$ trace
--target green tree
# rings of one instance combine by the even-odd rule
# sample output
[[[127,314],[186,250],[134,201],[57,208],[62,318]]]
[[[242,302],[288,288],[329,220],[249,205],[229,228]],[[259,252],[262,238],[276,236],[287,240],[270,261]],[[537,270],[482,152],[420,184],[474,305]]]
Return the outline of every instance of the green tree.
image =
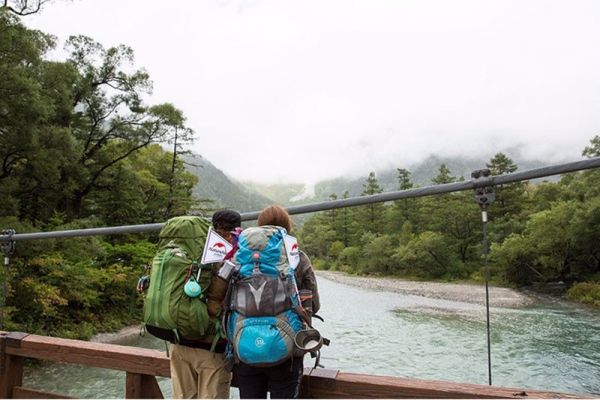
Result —
[[[451,176],[451,172],[450,169],[448,169],[444,163],[442,163],[439,168],[437,176],[431,179],[431,180],[434,185],[438,185],[452,183],[457,181],[457,177]]]
[[[552,208],[555,204],[563,201],[574,200],[577,196],[576,192],[571,189],[566,184],[551,182],[543,182],[536,185],[535,186],[531,194],[531,204],[532,202],[531,211],[534,213]]]
[[[451,194],[443,194],[435,197],[433,199],[429,198],[424,203],[426,214],[429,214],[432,210],[436,210],[440,208],[440,207],[447,208],[448,205],[446,203],[452,200]],[[452,183],[456,182],[457,178],[451,175],[451,171],[446,166],[443,162],[438,169],[438,175],[430,180],[435,185],[440,185]]]
[[[391,258],[394,251],[392,244],[392,238],[388,235],[384,235],[378,236],[370,232],[365,232],[362,239],[363,245],[363,253],[367,268],[367,272],[373,272],[388,275],[391,269]]]
[[[419,199],[415,198],[403,199],[394,201],[392,206],[387,208],[387,214],[386,218],[387,222],[387,231],[396,232],[400,230],[406,221],[410,221],[416,223],[418,217]],[[409,190],[414,186],[410,179],[411,174],[407,169],[398,168],[398,186],[399,190]]]
[[[500,266],[505,280],[519,284],[545,283],[552,281],[572,281],[572,269],[577,263],[577,249],[580,234],[577,229],[573,229],[572,220],[580,207],[579,203],[571,201],[557,203],[550,209],[532,215],[523,234],[509,236],[501,246],[491,247],[490,258],[496,259]]]
[[[311,256],[319,258],[323,260],[328,260],[328,252],[332,244],[335,240],[335,233],[329,222],[329,220],[326,215],[321,213],[315,215],[306,221],[298,236],[300,247]]]
[[[5,12],[0,12],[0,74],[1,78],[0,83],[0,181],[9,177],[15,170],[23,167],[30,158],[30,154],[38,148],[37,135],[39,131],[39,125],[51,117],[53,109],[56,105],[53,97],[54,87],[47,90],[41,82],[49,80],[43,78],[46,73],[52,72],[52,64],[45,63],[42,57],[55,46],[54,38],[38,31],[32,31],[23,26],[18,19]],[[69,74],[64,69],[62,73]]]
[[[580,204],[575,211],[570,226],[569,235],[574,245],[573,251],[576,256],[576,261],[571,267],[569,273],[572,281],[586,281],[592,279],[600,280],[600,243],[598,239],[600,236],[600,197],[595,197]]]
[[[153,113],[164,116],[164,125],[170,131],[166,138],[166,143],[172,145],[173,150],[171,166],[171,178],[169,181],[169,198],[167,204],[165,216],[167,219],[182,212],[182,210],[174,209],[180,201],[175,195],[176,188],[180,186],[181,182],[177,182],[177,170],[181,168],[180,161],[180,156],[190,154],[190,151],[184,149],[184,145],[193,142],[194,135],[194,131],[185,125],[186,120],[182,111],[177,109],[171,104],[163,104],[152,108]]]
[[[600,136],[596,135],[595,137],[590,140],[591,146],[586,146],[582,152],[582,155],[587,157],[590,158],[599,157],[600,155]]]
[[[4,155],[4,176],[8,176],[17,164],[19,168],[12,196],[19,198],[19,211],[21,218],[44,221],[55,211],[64,214],[67,220],[98,215],[98,207],[94,201],[118,192],[120,198],[135,198],[141,191],[135,179],[135,171],[126,174],[127,166],[123,163],[137,152],[154,143],[171,143],[174,149],[167,178],[161,180],[169,187],[162,219],[187,212],[191,204],[189,200],[191,196],[190,180],[179,172],[182,168],[177,156],[184,153],[181,147],[193,139],[193,131],[185,126],[184,114],[169,103],[145,107],[142,97],[151,93],[152,83],[144,69],[124,72],[133,62],[133,50],[123,45],[107,49],[84,35],[69,38],[66,47],[72,55],[66,63],[40,63],[42,73],[34,75],[34,87],[41,87],[53,96],[40,97],[51,108],[39,118],[20,116],[20,120],[35,121],[30,134],[29,147],[19,151],[9,144],[19,145],[19,140],[10,140],[9,135],[4,136],[8,141]],[[115,215],[109,219],[135,219],[137,211],[126,215]],[[19,37],[34,35],[27,30],[21,30]],[[115,210],[117,214],[126,212],[126,208]],[[131,208],[139,211],[132,201]]]
[[[455,254],[462,263],[466,263],[478,260],[476,250],[482,241],[482,236],[481,213],[470,192],[463,191],[444,195],[445,201],[441,203],[435,199],[428,202],[428,221],[426,224],[428,230],[440,233],[444,236],[447,244],[447,248]]]
[[[521,212],[526,202],[525,189],[528,183],[525,181],[521,182],[516,182],[504,185],[498,185],[494,187],[495,201],[489,211],[491,217],[502,217],[506,216],[510,217],[516,215]],[[519,169],[514,163],[512,159],[500,152],[495,155],[486,165],[493,176],[498,176],[504,174],[510,174],[515,172]]]
[[[477,260],[476,250],[482,238],[480,211],[474,201],[472,192],[461,192],[445,194],[423,200],[424,209],[423,224],[430,231],[441,233],[445,239],[447,248],[453,252],[453,257],[457,257],[465,268],[467,263]],[[456,182],[457,178],[451,175],[451,171],[442,163],[437,176],[431,180],[436,185]],[[462,268],[460,272],[454,271],[460,276],[467,272]]]
[[[400,246],[396,249],[393,256],[395,263],[395,270],[404,276],[415,277],[421,279],[439,279],[448,274],[448,271],[452,269],[453,265],[457,262],[452,251],[448,247],[447,242],[442,234],[436,232],[426,231],[415,237],[408,244]]]
[[[35,221],[48,219],[56,209],[55,202],[71,189],[57,183],[64,172],[64,164],[73,164],[76,151],[76,143],[72,138],[68,127],[72,106],[72,87],[78,74],[73,67],[63,63],[43,61],[44,55],[54,47],[54,38],[38,31],[28,30],[15,17],[0,11],[0,74],[3,78],[0,82],[0,145],[0,190],[6,202],[5,215],[19,214],[20,218]]]
[[[334,230],[336,239],[340,241],[347,247],[358,244],[359,236],[357,232],[359,229],[356,217],[356,208],[341,208],[336,211],[332,227]],[[342,196],[343,200],[349,198],[349,193],[346,189]]]
[[[362,229],[369,232],[378,233],[383,232],[384,225],[383,221],[384,207],[383,203],[373,203],[363,206],[359,206],[357,215]],[[363,185],[364,190],[361,192],[361,196],[375,195],[376,194],[382,193],[383,189],[379,185],[378,181],[374,172],[371,172]]]
[[[187,213],[197,205],[197,201],[192,197],[192,190],[198,182],[198,177],[187,171],[182,160],[176,157],[173,169],[173,153],[165,152],[160,145],[154,144],[137,152],[111,169],[101,180],[101,184],[106,180],[106,185],[111,187],[111,191],[95,191],[89,197],[89,201],[96,209],[100,210],[103,220],[110,225],[135,224],[161,222],[169,218],[169,212],[173,215],[182,215]]]
[[[410,179],[411,174],[408,170],[400,168],[397,168],[399,185],[399,190],[407,190],[412,188],[413,184]]]
[[[334,265],[337,265],[340,259],[340,257],[345,248],[344,244],[340,241],[334,241],[331,245],[330,249],[329,250],[329,254],[330,258],[334,261]]]
[[[91,191],[97,189],[96,184],[103,174],[109,169],[138,150],[152,143],[168,141],[174,123],[170,112],[172,108],[157,106],[147,108],[142,105],[142,95],[151,93],[152,84],[147,73],[141,69],[127,74],[123,68],[133,62],[133,50],[123,45],[105,50],[102,45],[85,36],[69,37],[66,47],[71,55],[68,62],[76,67],[80,76],[75,88],[73,105],[76,111],[72,125],[75,138],[81,145],[78,161],[79,174],[70,174],[63,179],[63,183],[75,187],[72,196],[65,198],[60,206],[69,215],[76,216],[82,213],[83,200]]]
[[[361,271],[363,268],[363,259],[360,247],[355,246],[351,246],[345,248],[341,253],[339,258],[343,265],[341,269],[350,273],[355,273]]]

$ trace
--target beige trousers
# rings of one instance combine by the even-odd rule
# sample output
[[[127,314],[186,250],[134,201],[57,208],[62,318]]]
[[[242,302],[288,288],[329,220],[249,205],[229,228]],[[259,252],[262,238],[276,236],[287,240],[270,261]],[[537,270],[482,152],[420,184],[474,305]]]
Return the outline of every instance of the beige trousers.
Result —
[[[230,391],[231,373],[227,371],[227,365],[223,354],[215,353],[202,349],[173,344],[170,344],[170,366],[173,389],[173,398],[180,399],[191,399],[195,398],[206,399],[228,399],[230,395]]]

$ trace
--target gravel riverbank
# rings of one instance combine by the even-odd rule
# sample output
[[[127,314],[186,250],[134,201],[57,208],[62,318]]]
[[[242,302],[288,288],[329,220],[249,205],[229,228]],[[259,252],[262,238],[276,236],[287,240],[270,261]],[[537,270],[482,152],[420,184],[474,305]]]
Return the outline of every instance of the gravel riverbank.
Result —
[[[316,276],[343,284],[355,286],[367,289],[400,293],[454,301],[485,305],[485,285],[443,283],[410,281],[393,278],[373,277],[363,277],[351,276],[343,272],[315,270]],[[516,290],[489,286],[490,307],[496,307],[511,308],[522,307],[533,303],[534,299]]]

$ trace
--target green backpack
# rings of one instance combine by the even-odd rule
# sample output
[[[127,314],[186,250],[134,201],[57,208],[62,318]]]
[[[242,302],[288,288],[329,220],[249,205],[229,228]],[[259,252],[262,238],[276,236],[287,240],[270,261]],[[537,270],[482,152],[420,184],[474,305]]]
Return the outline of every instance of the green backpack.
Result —
[[[151,264],[148,284],[144,291],[143,318],[146,331],[158,338],[174,343],[184,343],[199,340],[210,342],[218,338],[219,325],[217,320],[210,318],[207,309],[205,294],[211,282],[214,264],[201,266],[200,262],[211,221],[197,216],[180,216],[168,220],[159,233],[158,250]]]

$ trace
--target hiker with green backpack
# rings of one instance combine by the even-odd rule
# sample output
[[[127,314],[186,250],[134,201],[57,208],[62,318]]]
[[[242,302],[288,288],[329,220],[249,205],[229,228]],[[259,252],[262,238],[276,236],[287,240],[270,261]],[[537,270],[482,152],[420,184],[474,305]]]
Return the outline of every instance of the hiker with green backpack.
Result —
[[[213,231],[210,219],[196,216],[182,216],[172,218],[166,222],[159,234],[158,251],[150,266],[150,271],[139,281],[146,280],[143,284],[138,283],[138,289],[144,296],[144,327],[148,333],[169,342],[170,364],[174,398],[229,398],[231,377],[224,355],[227,343],[220,321],[222,306],[227,290],[227,282],[217,276],[223,262],[204,262],[208,247],[218,255],[231,257],[235,251],[235,240],[241,225],[241,214],[232,210],[216,211],[212,218]],[[209,238],[216,238],[208,244]]]
[[[224,357],[227,341],[222,333],[215,347],[209,338],[192,343],[171,344],[170,348],[171,354],[171,376],[173,387],[173,398],[229,398],[230,392],[231,373],[227,368],[227,362]],[[221,307],[227,291],[227,282],[217,277],[218,270],[223,264],[218,264],[213,270],[210,286],[206,290],[208,314],[210,318],[217,321],[220,316]],[[212,218],[212,223],[216,232],[230,243],[232,242],[232,232],[241,226],[241,215],[234,210],[224,210],[215,212]]]

